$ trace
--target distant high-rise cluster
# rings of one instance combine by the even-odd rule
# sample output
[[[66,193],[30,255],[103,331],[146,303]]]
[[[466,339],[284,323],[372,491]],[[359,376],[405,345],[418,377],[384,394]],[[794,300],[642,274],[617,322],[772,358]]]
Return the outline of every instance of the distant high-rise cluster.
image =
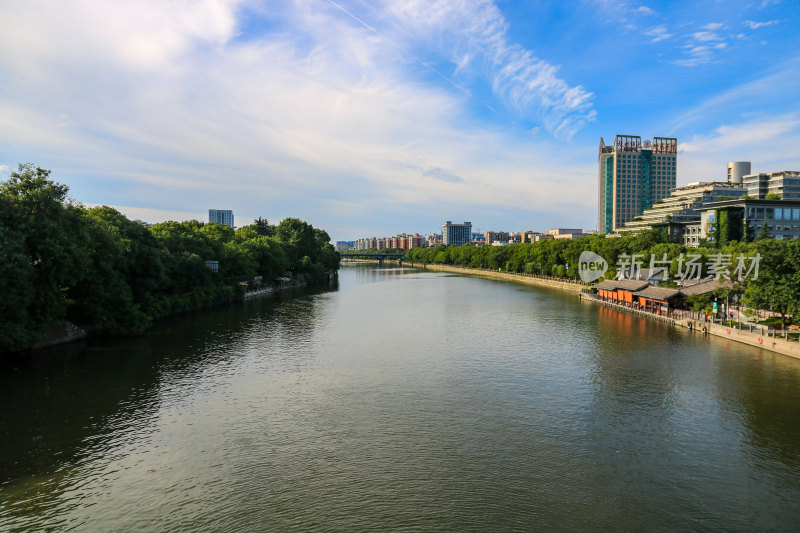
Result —
[[[354,244],[348,246],[348,241],[341,241],[337,242],[337,249],[342,250],[352,249],[359,250],[367,250],[374,249],[378,250],[391,249],[401,249],[405,250],[417,247],[428,247],[429,238],[423,237],[416,233],[412,235],[403,233],[392,237],[381,237],[361,238],[351,242]]]
[[[606,145],[601,137],[598,160],[598,231],[604,233],[612,233],[629,221],[641,214],[656,202],[669,195],[669,191],[676,186],[677,166],[677,138],[654,137],[652,141],[646,140],[642,142],[641,136],[615,135],[614,145]]]
[[[233,211],[229,210],[209,209],[209,223],[216,223],[231,226],[229,227],[234,227],[234,218]]]

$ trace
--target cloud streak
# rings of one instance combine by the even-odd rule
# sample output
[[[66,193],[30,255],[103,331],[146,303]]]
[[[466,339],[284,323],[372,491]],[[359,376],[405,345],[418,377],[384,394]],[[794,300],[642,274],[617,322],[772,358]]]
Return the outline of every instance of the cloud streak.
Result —
[[[763,22],[758,22],[747,20],[743,22],[747,26],[752,30],[779,24],[779,20],[774,20]]]
[[[592,108],[593,94],[580,86],[571,86],[558,75],[558,67],[536,56],[534,52],[510,41],[507,34],[508,23],[494,3],[488,0],[437,0],[425,1],[413,0],[393,1],[386,4],[386,9],[405,29],[414,28],[418,37],[427,40],[435,39],[443,45],[443,51],[457,68],[456,73],[464,70],[468,63],[482,62],[494,92],[511,109],[530,119],[541,122],[550,132],[559,137],[569,138],[595,118],[596,113]]]

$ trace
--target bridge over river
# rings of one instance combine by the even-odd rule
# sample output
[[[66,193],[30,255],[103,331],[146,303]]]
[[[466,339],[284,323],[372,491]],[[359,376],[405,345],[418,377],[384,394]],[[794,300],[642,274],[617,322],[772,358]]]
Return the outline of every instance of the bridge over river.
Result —
[[[373,253],[347,253],[341,255],[341,259],[359,259],[378,260],[380,266],[383,266],[385,260],[389,260],[398,261],[401,265],[405,257],[405,253],[385,253],[381,254]]]

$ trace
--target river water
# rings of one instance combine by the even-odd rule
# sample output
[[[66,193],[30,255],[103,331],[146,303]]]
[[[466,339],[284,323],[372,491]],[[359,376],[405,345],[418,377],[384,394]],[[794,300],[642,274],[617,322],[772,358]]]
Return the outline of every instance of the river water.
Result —
[[[169,319],[142,337],[96,341],[56,349],[4,366],[0,378],[0,530],[161,531],[329,531],[734,530],[797,530],[800,526],[800,361],[722,339],[710,338],[579,301],[572,293],[429,271],[346,264],[335,287],[294,292]]]

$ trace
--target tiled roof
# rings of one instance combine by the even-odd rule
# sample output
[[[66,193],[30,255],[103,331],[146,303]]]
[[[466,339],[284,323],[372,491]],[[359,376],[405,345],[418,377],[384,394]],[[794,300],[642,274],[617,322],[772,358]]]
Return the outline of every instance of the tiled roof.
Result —
[[[681,291],[671,288],[650,286],[643,290],[635,293],[635,296],[665,301],[680,295]]]
[[[618,289],[633,291],[639,291],[649,286],[649,281],[628,279],[618,280],[616,282]]]
[[[642,280],[622,279],[624,280],[605,280],[594,287],[601,290],[614,290],[619,289],[631,291],[639,291],[649,286],[649,282]]]
[[[702,280],[697,283],[691,285],[685,286],[680,289],[681,293],[688,296],[691,295],[701,295],[710,293],[720,287],[728,287],[732,284],[726,280]]]

